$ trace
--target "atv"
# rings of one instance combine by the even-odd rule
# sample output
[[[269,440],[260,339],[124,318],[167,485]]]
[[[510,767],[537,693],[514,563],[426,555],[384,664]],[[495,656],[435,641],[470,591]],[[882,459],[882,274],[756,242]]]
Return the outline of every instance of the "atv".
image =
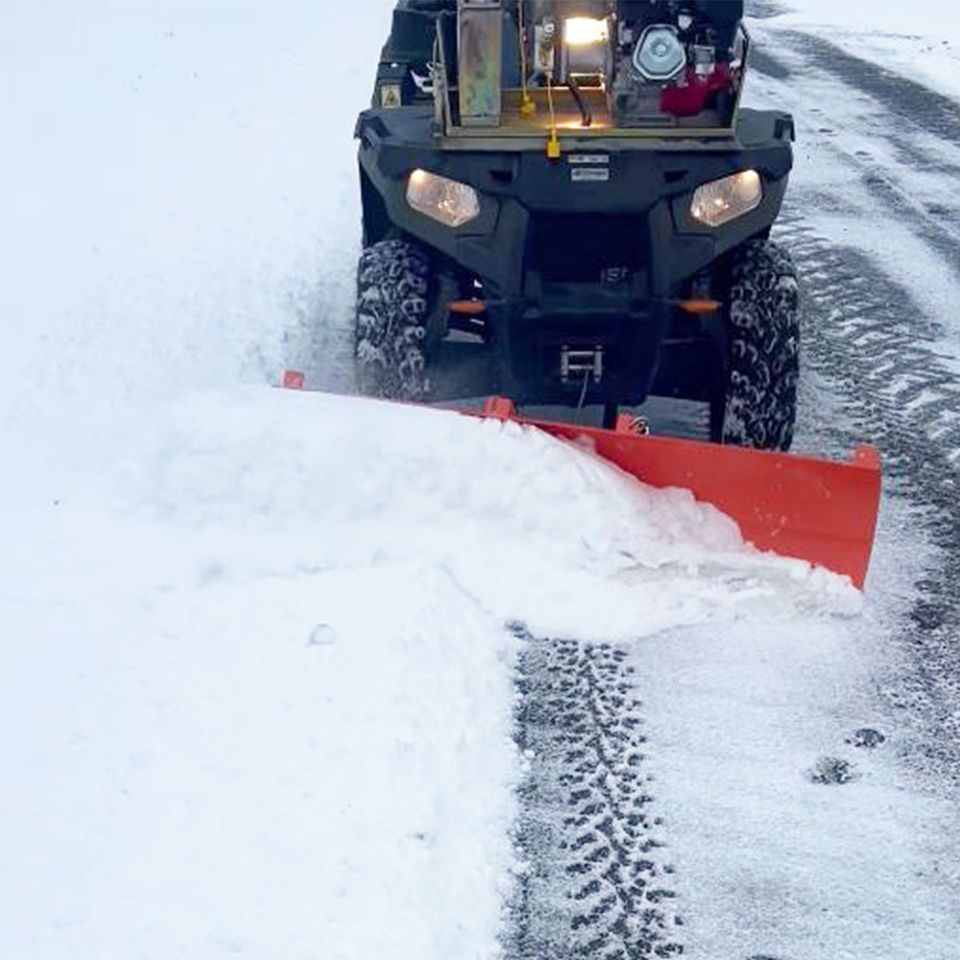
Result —
[[[792,168],[793,119],[787,113],[740,108],[751,42],[738,0],[400,0],[379,66],[372,105],[357,121],[363,220],[356,325],[356,367],[361,392],[391,399],[432,401],[501,393],[522,405],[603,406],[604,426],[613,427],[621,407],[636,408],[653,395],[709,403],[711,441],[785,452],[793,440],[799,370],[799,296],[790,256],[770,239]]]

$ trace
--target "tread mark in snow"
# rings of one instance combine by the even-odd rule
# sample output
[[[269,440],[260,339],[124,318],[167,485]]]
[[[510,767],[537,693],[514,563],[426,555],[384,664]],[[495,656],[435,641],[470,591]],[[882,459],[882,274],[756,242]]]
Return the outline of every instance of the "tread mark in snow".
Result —
[[[643,763],[640,703],[632,697],[624,653],[607,644],[587,645],[569,641],[537,641],[520,632],[527,645],[522,657],[519,680],[518,742],[532,759],[529,775],[522,789],[517,841],[522,860],[532,866],[523,878],[512,910],[514,923],[505,949],[510,960],[633,960],[679,956],[684,948],[672,938],[683,922],[672,909],[675,896],[667,884],[672,870],[658,855],[664,844],[652,833],[659,822],[648,812],[652,801],[638,772]]]
[[[849,53],[827,39],[798,31],[778,31],[779,36],[786,39],[800,52],[806,55],[812,65],[847,83],[876,100],[891,114],[934,135],[955,143],[960,141],[960,103],[948,95],[935,91],[914,80]]]

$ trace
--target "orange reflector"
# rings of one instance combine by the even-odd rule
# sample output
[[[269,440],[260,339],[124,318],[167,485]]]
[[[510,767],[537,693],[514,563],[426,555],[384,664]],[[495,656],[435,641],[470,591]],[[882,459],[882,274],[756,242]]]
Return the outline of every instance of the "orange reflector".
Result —
[[[860,446],[846,463],[663,437],[638,435],[631,417],[620,417],[617,431],[519,418],[512,400],[494,397],[485,405],[483,417],[525,423],[567,441],[588,441],[597,454],[643,482],[655,487],[676,487],[690,490],[697,500],[711,504],[738,523],[745,540],[760,549],[803,560],[849,577],[862,590],[866,579],[875,536],[881,496],[880,456],[874,447]]]
[[[305,387],[305,374],[299,371],[287,370],[283,373],[282,384],[282,388],[292,390],[303,390]]]
[[[485,301],[475,300],[467,300],[465,301],[455,301],[447,304],[447,308],[452,313],[464,316],[478,316],[483,314],[487,308]]]
[[[721,309],[722,303],[718,301],[710,299],[692,299],[679,301],[676,305],[683,311],[693,315],[704,315],[714,313]]]

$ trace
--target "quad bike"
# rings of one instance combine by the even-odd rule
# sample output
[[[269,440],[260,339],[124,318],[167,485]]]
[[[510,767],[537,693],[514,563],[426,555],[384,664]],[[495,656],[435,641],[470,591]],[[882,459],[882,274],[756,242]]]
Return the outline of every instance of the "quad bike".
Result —
[[[462,370],[448,336],[459,331],[462,352],[478,357],[488,389],[524,404],[603,405],[611,427],[620,406],[638,406],[652,394],[710,403],[712,440],[767,449],[789,449],[796,413],[799,331],[798,288],[789,255],[768,238],[783,199],[792,162],[793,121],[787,114],[739,109],[750,41],[742,25],[742,3],[586,0],[443,3],[407,0],[399,5],[379,69],[373,106],[358,122],[365,230],[358,326],[358,368],[365,391],[403,399],[443,398],[471,388],[445,377],[445,367]]]
[[[852,467],[790,457],[761,458],[752,451],[789,451],[796,421],[800,331],[798,282],[789,254],[769,237],[785,194],[793,160],[794,125],[790,114],[741,108],[751,40],[743,21],[743,0],[399,0],[377,73],[372,105],[357,121],[363,221],[356,322],[356,370],[362,393],[389,399],[430,402],[485,395],[507,396],[513,404],[604,408],[604,428],[590,437],[596,449],[646,480],[687,486],[735,516],[755,543],[828,565],[863,583],[876,523],[880,482],[876,453],[861,448]],[[619,415],[654,395],[709,403],[711,437],[720,457],[703,444],[641,437],[643,469],[623,452],[632,421]],[[567,437],[590,432],[542,422],[540,426]],[[515,406],[501,404],[487,408],[516,418]]]

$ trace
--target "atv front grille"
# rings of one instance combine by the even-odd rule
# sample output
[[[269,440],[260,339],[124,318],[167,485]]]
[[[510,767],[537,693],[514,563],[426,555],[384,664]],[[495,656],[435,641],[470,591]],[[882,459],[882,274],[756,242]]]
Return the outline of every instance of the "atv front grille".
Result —
[[[536,272],[544,283],[600,283],[617,284],[630,281],[636,273],[642,270],[647,261],[644,219],[635,215],[559,214],[540,214],[534,216],[528,241],[527,262],[528,271]]]

